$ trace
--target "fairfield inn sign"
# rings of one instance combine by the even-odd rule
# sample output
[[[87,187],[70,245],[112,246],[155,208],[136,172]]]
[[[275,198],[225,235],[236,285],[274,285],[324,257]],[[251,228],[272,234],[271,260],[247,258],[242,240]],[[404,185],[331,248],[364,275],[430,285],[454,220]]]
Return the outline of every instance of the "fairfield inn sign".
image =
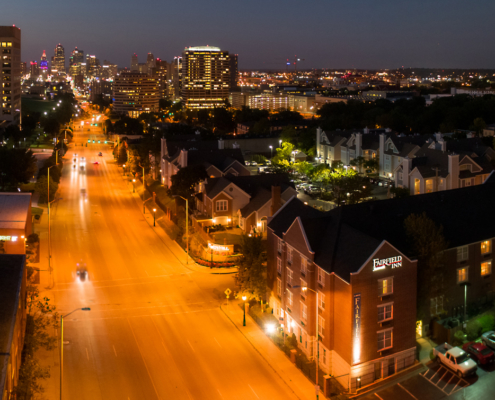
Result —
[[[394,268],[402,267],[402,256],[394,256],[396,257],[392,257],[384,259],[373,259],[373,271],[381,270],[386,268],[387,266],[391,266],[392,270]]]

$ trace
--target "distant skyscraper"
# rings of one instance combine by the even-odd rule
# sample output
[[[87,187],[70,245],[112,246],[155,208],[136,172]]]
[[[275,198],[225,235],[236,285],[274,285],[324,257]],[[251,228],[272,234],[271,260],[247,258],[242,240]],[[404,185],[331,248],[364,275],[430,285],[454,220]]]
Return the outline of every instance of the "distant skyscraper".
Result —
[[[156,67],[156,62],[153,54],[152,53],[148,53],[147,58],[147,62],[146,62],[148,69],[148,73],[151,73],[151,69]]]
[[[39,76],[40,72],[39,66],[37,62],[38,61],[30,62],[30,73],[31,79],[35,79]]]
[[[84,54],[83,50],[79,50],[76,46],[75,49],[71,52],[69,70],[69,74],[73,77],[79,75],[84,75],[84,71],[82,71],[81,66],[84,62]]]
[[[90,54],[86,55],[86,76],[89,78],[95,77],[99,76],[99,69],[100,65],[99,60],[93,55],[88,55]]]
[[[185,48],[182,54],[182,87],[181,91],[182,103],[186,108],[197,109],[208,109],[216,107],[222,107],[229,96],[230,76],[229,53],[217,47],[204,46],[193,47]]]
[[[43,76],[46,79],[48,72],[48,63],[45,50],[43,50],[43,52],[39,66],[39,71]]]
[[[21,121],[21,78],[20,74],[21,54],[21,33],[20,29],[14,26],[0,26],[0,55],[2,58],[2,63],[0,63],[0,90],[2,90],[2,96],[0,99],[0,127],[12,124],[19,124]]]
[[[167,93],[168,93],[167,97],[172,100],[180,100],[182,83],[182,57],[174,57],[174,60],[168,64],[167,75],[167,84],[168,82]]]
[[[131,72],[137,72],[139,70],[138,63],[138,56],[134,53],[132,57],[131,58]]]
[[[150,69],[149,73],[151,77],[156,78],[158,81],[159,86],[160,98],[164,98],[167,97],[167,90],[168,84],[167,80],[168,68],[168,64],[166,61],[155,58],[155,67]]]
[[[230,64],[230,88],[233,89],[237,88],[238,84],[238,55],[236,54],[230,54],[229,60]]]
[[[21,76],[23,76],[27,74],[27,67],[26,62],[21,62],[20,68],[20,72]]]
[[[158,111],[159,101],[159,92],[157,79],[149,77],[148,75],[134,72],[123,72],[115,78],[113,88],[114,92],[113,99],[113,108],[115,112],[128,115],[133,118],[137,118],[142,112],[153,112]]]
[[[66,70],[65,69],[65,52],[63,47],[60,43],[55,47],[54,54],[52,67],[52,71],[56,69],[59,74],[65,74]]]

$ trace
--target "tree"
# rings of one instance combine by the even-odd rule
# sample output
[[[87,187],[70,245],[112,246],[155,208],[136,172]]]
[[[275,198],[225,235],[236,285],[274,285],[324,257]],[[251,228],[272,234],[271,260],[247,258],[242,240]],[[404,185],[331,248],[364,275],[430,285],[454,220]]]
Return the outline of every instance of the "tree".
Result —
[[[30,150],[17,148],[10,149],[5,146],[0,147],[0,191],[9,191],[16,190],[19,184],[29,182],[36,172],[36,160],[33,154]]]
[[[301,161],[303,162],[296,163],[294,166],[296,170],[299,174],[304,175],[309,177],[312,173],[314,168],[312,164],[306,161]]]
[[[257,300],[264,300],[266,292],[266,253],[263,246],[262,235],[255,234],[251,236],[243,235],[241,239],[241,250],[242,256],[239,263],[239,268],[238,272],[240,281],[241,291],[249,291]]]
[[[119,164],[123,164],[127,162],[128,159],[126,141],[125,143],[124,138],[122,138],[118,147],[118,157],[117,161]]]
[[[407,217],[404,222],[405,231],[408,238],[412,253],[418,258],[417,279],[417,320],[423,319],[425,302],[429,303],[430,299],[434,299],[443,294],[443,286],[446,267],[444,260],[444,253],[448,246],[443,233],[443,226],[438,226],[424,213],[420,215],[412,214]]]
[[[335,202],[337,206],[355,204],[363,201],[372,196],[372,188],[367,179],[360,176],[351,168],[345,169],[340,167],[333,170],[323,170],[321,179],[324,184],[329,186],[329,193],[326,193],[324,197],[328,200]]]
[[[39,198],[38,202],[43,204],[47,203],[48,199],[48,179],[47,175],[41,175],[38,179],[35,185],[35,192],[39,193]],[[58,184],[53,180],[50,175],[50,187],[49,185],[50,193],[50,201],[54,200],[56,192],[58,188]]]
[[[392,196],[395,198],[402,198],[410,196],[410,189],[405,187],[394,187],[390,188],[390,193],[394,195]]]
[[[195,193],[195,188],[197,184],[207,178],[207,174],[205,169],[203,165],[192,165],[179,169],[178,173],[172,176],[171,180],[172,184],[170,190],[171,195],[176,195],[181,196],[190,200]]]
[[[473,122],[472,129],[476,131],[477,136],[482,136],[483,132],[483,131],[486,127],[486,124],[483,118],[475,118]]]
[[[262,118],[254,124],[250,131],[254,134],[264,134],[269,133],[270,129],[270,121],[266,118]]]

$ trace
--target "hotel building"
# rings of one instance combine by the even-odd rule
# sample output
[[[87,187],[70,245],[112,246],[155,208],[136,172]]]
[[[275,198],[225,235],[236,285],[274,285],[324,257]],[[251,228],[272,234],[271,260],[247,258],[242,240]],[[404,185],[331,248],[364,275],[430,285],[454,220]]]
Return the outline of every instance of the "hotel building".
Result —
[[[182,86],[181,91],[182,103],[186,108],[195,109],[210,109],[216,107],[223,107],[225,104],[225,100],[229,98],[229,89],[231,80],[230,71],[230,63],[229,52],[220,50],[218,47],[204,46],[186,48],[182,54]]]

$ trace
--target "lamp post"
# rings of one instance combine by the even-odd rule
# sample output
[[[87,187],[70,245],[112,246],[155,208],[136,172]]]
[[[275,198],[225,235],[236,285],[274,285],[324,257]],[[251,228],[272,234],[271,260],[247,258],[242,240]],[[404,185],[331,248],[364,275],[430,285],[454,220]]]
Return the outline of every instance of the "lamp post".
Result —
[[[244,326],[246,326],[246,304],[245,302],[247,298],[246,296],[242,296],[243,303],[244,307],[243,306],[244,310],[243,325]]]
[[[153,208],[153,218],[154,220],[153,225],[155,228],[156,224],[156,208]]]
[[[123,176],[125,176],[125,164],[123,164]]]
[[[175,197],[179,197],[186,201],[186,252],[187,256],[186,260],[186,264],[188,264],[189,252],[189,245],[188,226],[188,199],[185,198],[179,195],[173,196]]]
[[[132,180],[133,184],[133,193],[135,193],[135,179]]]
[[[63,392],[63,319],[73,313],[80,310],[85,311],[90,311],[90,307],[86,307],[82,308],[78,308],[67,314],[63,315],[61,315],[60,320],[61,339],[60,342],[60,369],[61,367],[60,374],[60,399],[62,400]]]
[[[304,292],[308,290],[309,290],[316,294],[316,335],[315,333],[316,339],[316,353],[317,351],[316,358],[316,380],[315,385],[316,399],[318,400],[319,396],[318,374],[319,356],[319,332],[318,319],[319,315],[318,310],[318,292],[308,287],[304,287],[299,285],[295,285],[291,287],[294,288],[300,288]]]
[[[270,162],[272,160],[272,156],[273,146],[271,145],[269,146],[271,155],[270,156]]]
[[[466,325],[467,317],[467,288],[470,284],[469,282],[465,281],[460,284],[462,286],[464,286],[464,318],[463,325]]]

